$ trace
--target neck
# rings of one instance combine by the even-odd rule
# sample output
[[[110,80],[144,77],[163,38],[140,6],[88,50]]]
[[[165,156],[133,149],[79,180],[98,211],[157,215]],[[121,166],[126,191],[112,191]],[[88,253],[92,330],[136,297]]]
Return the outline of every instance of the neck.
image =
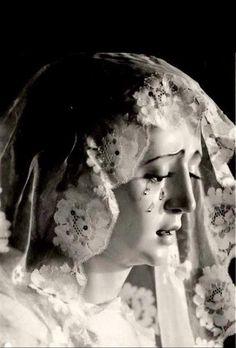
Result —
[[[93,257],[84,264],[84,267],[87,278],[87,283],[83,294],[86,301],[90,303],[99,304],[110,301],[116,297],[117,297],[132,267],[123,266],[115,262],[107,256],[103,255],[98,255]]]

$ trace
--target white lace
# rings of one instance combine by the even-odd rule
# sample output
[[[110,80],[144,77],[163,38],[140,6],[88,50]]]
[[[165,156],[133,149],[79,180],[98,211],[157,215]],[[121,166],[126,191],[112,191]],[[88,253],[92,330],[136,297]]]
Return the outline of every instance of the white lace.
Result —
[[[109,183],[103,179],[103,173],[96,174],[92,172],[80,178],[79,183],[77,187],[71,186],[68,190],[64,192],[63,197],[57,204],[57,210],[54,216],[55,221],[57,225],[55,229],[56,236],[53,240],[55,245],[60,245],[61,249],[69,255],[72,259],[78,263],[83,263],[91,257],[103,251],[106,247],[119,211],[114,195],[109,186]]]
[[[145,79],[143,87],[140,88],[138,92],[135,92],[133,97],[136,101],[137,105],[135,109],[137,113],[137,121],[144,125],[153,125],[165,129],[171,126],[178,127],[182,117],[185,118],[190,118],[192,114],[196,119],[196,123],[198,122],[204,109],[203,104],[200,103],[201,95],[197,96],[195,91],[194,93],[192,89],[186,87],[182,78],[176,75],[164,74],[162,77],[157,74],[153,74],[152,76]]]
[[[142,287],[133,286],[130,282],[126,282],[123,287],[120,293],[121,299],[133,310],[135,318],[139,324],[146,328],[153,327],[156,334],[159,334],[158,325],[156,321],[157,313],[155,302],[155,298],[153,292],[149,289]]]
[[[235,299],[236,293],[235,288],[228,274],[223,266],[214,265],[211,267],[207,267],[203,269],[203,275],[199,279],[195,289],[194,303],[196,304],[196,316],[199,318],[201,326],[205,327],[218,339],[223,339],[234,333],[236,320],[235,317],[235,312],[236,308]]]
[[[39,270],[35,269],[31,274],[29,280],[29,287],[34,290],[40,295],[48,299],[48,304],[53,310],[55,316],[61,319],[58,324],[51,332],[51,338],[49,344],[50,348],[59,345],[64,347],[75,346],[98,346],[99,340],[95,332],[91,331],[91,321],[93,322],[95,316],[107,308],[111,311],[120,311],[123,317],[130,323],[140,340],[146,340],[150,343],[150,338],[154,338],[154,331],[142,331],[141,327],[147,328],[152,326],[152,320],[148,322],[143,320],[136,321],[132,311],[127,307],[128,297],[124,298],[124,304],[117,298],[104,306],[88,304],[83,299],[80,294],[80,289],[76,277],[77,270],[69,267],[67,263],[62,266],[42,266]],[[140,304],[143,300],[143,310],[150,314],[152,318],[155,311],[153,304],[154,296],[147,290],[140,288],[136,297]],[[145,308],[148,303],[149,309]],[[110,342],[111,346],[114,343]],[[104,327],[104,332],[106,331]]]
[[[148,144],[148,136],[147,129],[133,121],[129,121],[129,116],[128,114],[122,117],[114,123],[107,125],[107,132],[105,136],[96,141],[93,137],[89,136],[87,140],[87,153],[88,155],[87,164],[92,167],[95,172],[103,171],[106,175],[108,181],[115,187],[130,180],[133,176],[133,174],[143,156]]]
[[[235,248],[236,244],[235,235],[235,190],[232,188],[227,188],[223,189],[211,187],[209,188],[206,200],[208,215],[208,225],[214,239],[216,243],[218,260],[223,264],[229,264],[230,260],[235,254]]]

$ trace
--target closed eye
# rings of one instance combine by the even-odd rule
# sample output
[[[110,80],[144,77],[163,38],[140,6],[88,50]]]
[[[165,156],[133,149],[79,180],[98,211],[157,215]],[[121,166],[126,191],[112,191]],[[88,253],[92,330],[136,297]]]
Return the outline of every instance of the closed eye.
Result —
[[[193,173],[189,173],[191,178],[198,179],[196,180],[200,180],[203,179],[199,176]]]
[[[151,174],[146,174],[144,177],[144,178],[149,180],[149,181],[153,183],[160,182],[164,179],[168,177],[172,177],[174,173],[169,172],[168,174],[164,176],[160,176]]]
[[[164,179],[170,177],[171,177],[175,174],[173,172],[169,172],[168,174],[164,176],[160,176],[151,174],[147,174],[143,177],[148,180],[153,183],[158,183],[162,181]],[[201,177],[195,174],[190,172],[190,174],[189,172],[190,178],[195,178],[193,179],[201,180]]]

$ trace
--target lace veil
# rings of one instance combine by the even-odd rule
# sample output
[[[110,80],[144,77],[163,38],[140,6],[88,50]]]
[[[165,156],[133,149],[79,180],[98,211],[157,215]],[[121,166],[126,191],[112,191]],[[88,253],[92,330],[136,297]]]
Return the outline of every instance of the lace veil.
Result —
[[[169,122],[178,127],[179,122],[189,122],[201,132],[203,152],[203,159],[200,166],[202,180],[193,184],[197,207],[194,212],[183,217],[181,233],[177,235],[176,244],[170,251],[168,266],[158,267],[152,271],[156,290],[158,333],[163,346],[192,346],[196,344],[221,344],[227,336],[234,333],[235,290],[227,270],[235,251],[234,222],[235,217],[234,180],[227,164],[234,152],[235,127],[232,123],[194,80],[161,59],[135,54],[101,54],[81,56],[43,67],[29,82],[0,122],[0,184],[1,188],[0,249],[2,260],[12,258],[7,243],[17,251],[12,268],[12,279],[16,284],[19,274],[19,267],[33,269],[47,263],[47,259],[66,254],[79,274],[81,265],[88,259],[101,252],[107,247],[119,210],[113,191],[118,186],[131,180],[135,169],[142,159],[149,144],[149,127],[159,127],[167,129]],[[138,275],[142,279],[142,270],[137,268]],[[181,324],[178,314],[182,313]]]

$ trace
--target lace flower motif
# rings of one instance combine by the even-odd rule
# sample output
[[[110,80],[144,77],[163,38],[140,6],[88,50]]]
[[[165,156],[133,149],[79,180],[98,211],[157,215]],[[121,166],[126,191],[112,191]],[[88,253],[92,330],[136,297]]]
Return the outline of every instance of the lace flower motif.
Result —
[[[88,157],[86,161],[87,165],[92,168],[95,173],[98,174],[101,170],[101,168],[98,162],[91,156],[89,156],[90,153],[88,149]],[[97,150],[97,147],[93,138],[91,137],[87,137],[87,144],[89,149]]]
[[[79,286],[74,273],[72,269],[66,264],[63,265],[59,267],[55,266],[43,266],[39,269],[40,270],[36,269],[31,273],[29,286],[40,294],[44,296],[48,297],[49,302],[51,302],[55,311],[58,312],[62,311],[63,313],[67,313],[68,311],[67,305],[74,301],[78,301],[80,290]]]
[[[209,227],[214,238],[217,244],[219,260],[223,263],[228,257],[231,253],[232,249],[236,246],[235,233],[235,191],[229,188],[221,189],[214,189],[212,186],[208,191],[207,201],[208,213],[208,221]]]
[[[199,318],[201,326],[205,327],[212,332],[215,337],[221,337],[223,338],[234,333],[235,322],[235,288],[230,278],[226,272],[224,266],[219,266],[215,265],[211,267],[207,267],[203,269],[203,276],[200,277],[195,289],[195,295],[193,300],[196,305],[196,316]]]
[[[183,281],[186,279],[190,279],[189,278],[191,274],[192,268],[192,264],[189,260],[185,260],[182,264],[181,262],[178,266],[177,264],[175,272],[176,277]]]
[[[95,334],[88,330],[85,324],[84,317],[83,319],[74,317],[70,317],[70,319],[66,318],[63,323],[63,326],[57,326],[52,330],[51,334],[52,336],[50,342],[49,347],[88,347],[97,346],[97,338]],[[77,312],[81,312],[81,308],[78,308]]]
[[[235,146],[234,129],[234,125],[230,120],[226,121],[225,116],[219,108],[215,104],[208,101],[207,109],[202,120],[201,127],[202,125],[202,132],[207,148],[210,159],[214,169],[217,180],[223,187],[232,186],[234,185],[234,179],[232,174],[227,164],[232,157],[234,153]]]
[[[171,275],[176,277],[180,280],[183,281],[189,278],[191,274],[192,270],[192,264],[187,258],[184,262],[180,263],[178,254],[178,250],[176,245],[174,245],[169,247],[168,252],[167,260],[167,264],[162,266],[163,272],[162,271],[163,282],[166,283],[169,276]]]
[[[133,310],[135,318],[139,324],[146,328],[153,327],[155,330],[156,334],[158,334],[158,330],[156,320],[156,312],[155,299],[153,294],[151,290],[143,287],[132,286],[129,282],[126,282],[123,287],[120,293],[121,299]]]
[[[197,102],[193,92],[190,88],[186,88],[181,78],[176,77],[174,78],[165,74],[162,78],[158,76],[154,75],[145,79],[144,86],[134,93],[133,97],[136,101],[136,105],[135,109],[137,112],[137,118],[138,122],[144,125],[153,125],[166,129],[170,124],[179,122],[179,116],[182,115],[187,118],[196,113],[202,113],[202,108],[199,102]]]
[[[22,264],[18,264],[14,269],[12,273],[12,280],[13,284],[17,285],[22,284],[26,276],[26,273],[24,272]]]
[[[94,172],[104,175],[105,181],[115,187],[120,184],[128,181],[133,176],[133,172],[138,164],[141,157],[148,143],[147,134],[147,129],[146,129],[135,122],[129,120],[128,114],[121,116],[116,122],[106,123],[106,132],[98,141],[97,139],[98,144],[96,144],[94,139],[90,135],[87,139],[87,165],[92,168]]]
[[[0,253],[5,253],[9,251],[8,243],[11,233],[9,229],[10,227],[10,222],[7,220],[4,212],[0,211]]]
[[[43,266],[38,270],[36,269],[31,273],[30,278],[29,287],[33,289],[43,296],[47,297],[49,304],[49,311],[51,304],[53,311],[53,315],[59,324],[51,331],[51,338],[49,343],[49,347],[56,347],[60,346],[71,347],[86,347],[95,346],[97,342],[97,337],[93,332],[89,330],[85,309],[85,303],[80,294],[80,287],[78,283],[78,271],[76,267],[72,269],[65,263],[64,265],[59,267],[55,266]]]
[[[55,221],[57,225],[55,229],[56,236],[53,240],[54,244],[61,247],[62,251],[66,252],[71,257],[80,263],[86,261],[90,257],[102,251],[105,247],[111,232],[111,227],[114,218],[110,211],[111,207],[110,202],[112,199],[106,194],[102,197],[96,195],[94,191],[88,187],[82,188],[80,193],[80,188],[73,187],[65,192],[65,200],[64,198],[59,201],[57,205],[57,210],[54,216]],[[101,192],[101,188],[98,188],[101,195],[106,191]]]
[[[223,347],[223,343],[222,343],[218,341],[212,340],[208,341],[205,339],[199,338],[201,337],[197,337],[195,347]]]

